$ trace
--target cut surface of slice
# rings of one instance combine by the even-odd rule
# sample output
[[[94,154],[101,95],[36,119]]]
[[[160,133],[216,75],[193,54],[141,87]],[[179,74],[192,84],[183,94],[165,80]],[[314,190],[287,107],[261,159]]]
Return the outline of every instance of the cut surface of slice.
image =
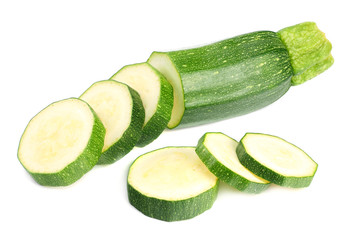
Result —
[[[173,105],[173,89],[171,85],[160,72],[147,63],[141,63],[130,65],[124,67],[111,77],[111,79],[127,84],[138,92],[142,100],[145,111],[145,120],[142,132],[142,136],[136,145],[141,147],[147,145],[158,137],[166,127],[171,117],[171,113]]]
[[[284,186],[297,188],[309,186],[317,169],[317,163],[312,160],[304,151],[292,144],[278,137],[266,134],[252,133],[247,133],[241,140],[236,150],[240,162],[247,168],[254,173],[273,183]]]
[[[24,167],[39,184],[53,186],[63,186],[71,184],[77,180],[92,168],[97,163],[103,147],[105,131],[103,124],[90,106],[85,102],[79,99],[71,98],[56,102],[51,104],[40,112],[30,121],[21,138],[18,151],[18,157],[21,163]]]
[[[203,135],[200,139],[197,146],[196,151],[199,157],[213,174],[217,176],[221,180],[241,191],[252,193],[259,193],[269,187],[269,181],[261,178],[251,172],[240,163],[236,153],[238,142],[235,140],[222,133],[215,132],[211,132]]]
[[[211,207],[217,196],[218,184],[217,178],[209,171],[196,154],[194,147],[168,147],[153,151],[143,155],[136,159],[129,169],[128,180],[128,195],[130,203],[137,209],[147,216],[166,221],[175,221],[187,219],[194,217],[200,214]]]
[[[98,164],[110,164],[120,159],[133,149],[133,148],[142,134],[142,128],[144,121],[144,109],[140,98],[136,91],[135,91],[125,84],[111,80],[104,80],[95,83],[80,96],[80,98],[87,102],[95,111],[104,125],[106,130],[104,145]]]

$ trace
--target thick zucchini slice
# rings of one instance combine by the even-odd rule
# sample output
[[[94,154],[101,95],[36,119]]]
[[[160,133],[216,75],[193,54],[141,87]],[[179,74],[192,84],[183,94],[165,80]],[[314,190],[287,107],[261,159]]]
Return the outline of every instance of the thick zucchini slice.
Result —
[[[163,131],[166,127],[171,117],[171,113],[173,105],[173,89],[169,82],[165,78],[162,74],[147,63],[141,63],[126,66],[121,69],[111,77],[111,79],[125,83],[134,89],[139,93],[145,109],[145,121],[142,132],[142,135],[137,144],[140,147],[147,145],[157,138]]]
[[[31,119],[24,132],[21,138],[18,150],[18,158],[23,166],[29,173],[33,177],[35,181],[42,185],[53,186],[64,186],[72,184],[80,178],[93,167],[97,163],[104,144],[105,129],[102,123],[90,106],[85,102],[79,99],[71,98],[52,103]]]
[[[145,114],[140,97],[137,92],[125,84],[111,80],[104,80],[95,83],[82,94],[80,98],[87,102],[95,111],[105,126],[106,132],[104,144],[98,164],[108,164],[113,163],[124,156],[133,149],[142,133],[142,129]]]
[[[241,191],[252,193],[259,193],[269,187],[269,181],[263,179],[252,173],[240,163],[236,153],[238,142],[222,133],[215,133],[205,133],[200,139],[196,148],[196,152],[199,157],[212,173],[221,180],[237,189]]]
[[[278,137],[264,134],[252,133],[247,133],[241,140],[236,149],[237,156],[243,165],[255,174],[273,183],[283,186],[297,188],[306,187],[310,185],[318,166],[306,153],[294,145]]]
[[[128,195],[130,203],[137,209],[147,216],[165,221],[177,221],[192,218],[211,208],[216,198],[218,189],[218,180],[206,167],[196,155],[194,147],[167,147],[150,152],[139,157],[134,161],[129,170],[128,177]]]

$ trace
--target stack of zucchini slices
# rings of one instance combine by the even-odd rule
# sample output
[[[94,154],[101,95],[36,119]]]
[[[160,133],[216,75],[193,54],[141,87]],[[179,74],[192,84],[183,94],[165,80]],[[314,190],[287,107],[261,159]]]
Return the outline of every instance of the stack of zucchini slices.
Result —
[[[250,193],[259,193],[265,190],[272,183],[285,187],[300,188],[309,186],[317,169],[317,164],[304,152],[299,148],[280,138],[266,134],[248,133],[238,142],[222,133],[211,132],[203,135],[195,148],[191,147],[168,147],[144,154],[136,159],[131,166],[128,175],[128,197],[131,204],[145,215],[165,221],[177,221],[192,218],[211,208],[217,196],[217,181],[220,180],[240,191]]]
[[[122,158],[136,146],[142,147],[154,141],[164,130],[170,120],[173,103],[173,91],[172,87],[165,77],[148,63],[142,63],[125,66],[109,80],[100,81],[93,84],[78,98],[65,99],[51,104],[39,113],[30,121],[21,138],[18,151],[18,158],[24,167],[39,184],[49,186],[64,186],[72,184],[97,164],[111,164]]]

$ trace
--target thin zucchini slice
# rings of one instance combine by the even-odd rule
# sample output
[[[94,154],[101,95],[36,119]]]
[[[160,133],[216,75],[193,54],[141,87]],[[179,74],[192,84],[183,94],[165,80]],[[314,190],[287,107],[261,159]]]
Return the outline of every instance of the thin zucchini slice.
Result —
[[[147,63],[141,63],[130,65],[124,67],[110,78],[114,80],[125,83],[134,89],[139,93],[145,109],[145,120],[141,137],[136,145],[142,147],[154,141],[165,129],[171,117],[171,113],[173,106],[173,88],[163,75],[149,64]]]
[[[131,151],[141,136],[145,113],[140,97],[137,92],[125,84],[111,80],[95,82],[93,85],[82,94],[80,98],[87,102],[94,110],[98,115],[105,127],[106,131],[105,140],[101,155],[98,164],[110,164],[115,162]]]
[[[241,191],[252,193],[259,193],[269,187],[269,181],[263,179],[254,174],[244,167],[241,164],[236,154],[236,150],[238,142],[222,133],[211,132],[203,135],[200,139],[196,148],[196,152],[199,157],[212,173],[218,177],[219,179]]]
[[[254,133],[247,133],[241,140],[236,149],[237,155],[241,163],[247,168],[255,174],[273,183],[283,186],[296,188],[300,188],[309,186],[316,172],[318,165],[303,151],[294,145],[278,137],[264,134]]]
[[[21,138],[18,150],[18,158],[22,165],[39,184],[49,186],[64,186],[72,184],[79,179],[97,163],[104,143],[105,129],[102,123],[90,106],[85,102],[79,99],[71,98],[52,103],[31,119],[24,132]]]
[[[196,155],[194,147],[167,147],[150,152],[139,157],[134,161],[129,170],[128,177],[128,195],[130,203],[143,214],[147,216],[165,221],[177,221],[192,218],[211,208],[216,198],[218,190],[218,180],[206,167]]]

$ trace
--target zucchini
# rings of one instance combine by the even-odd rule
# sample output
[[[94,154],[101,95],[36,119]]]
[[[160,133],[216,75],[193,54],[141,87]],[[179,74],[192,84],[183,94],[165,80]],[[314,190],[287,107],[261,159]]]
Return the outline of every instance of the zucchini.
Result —
[[[79,99],[71,98],[52,103],[31,119],[26,128],[21,138],[18,150],[18,158],[23,167],[28,171],[35,181],[42,185],[51,186],[64,186],[69,185],[75,182],[96,165],[102,150],[104,143],[105,129],[102,123],[91,107],[85,102]]]
[[[218,180],[206,167],[196,155],[194,147],[167,147],[147,153],[137,158],[130,167],[128,175],[128,197],[131,204],[142,213],[150,217],[165,221],[177,221],[192,218],[211,208],[216,198],[218,190]]]
[[[210,132],[203,135],[200,139],[196,148],[196,152],[199,157],[212,173],[224,182],[241,191],[252,193],[259,193],[268,188],[269,184],[269,181],[263,179],[252,173],[240,163],[236,153],[238,142],[222,133],[214,133]]]
[[[265,134],[253,133],[247,133],[241,140],[236,149],[237,156],[243,165],[255,174],[273,183],[287,187],[300,188],[309,186],[316,172],[318,166],[304,151],[292,144],[278,137]]]
[[[166,52],[153,52],[147,61],[162,73],[174,87],[174,105],[171,119],[168,125],[169,129],[179,125],[185,127],[208,123],[249,113],[273,103],[287,92],[291,85],[300,84],[322,72],[332,65],[333,61],[330,53],[331,45],[322,32],[318,29],[314,23],[305,23],[282,29],[279,33],[270,31],[259,31],[238,36],[201,47],[183,50]],[[317,39],[312,41],[313,37]]]
[[[163,75],[147,63],[141,63],[126,66],[121,69],[110,78],[114,80],[125,83],[134,89],[139,93],[145,109],[145,121],[142,132],[142,135],[136,145],[142,147],[154,141],[165,129],[171,117],[171,113],[173,105],[173,89],[169,82],[165,79]]]
[[[90,86],[80,97],[90,105],[98,115],[105,127],[106,131],[104,144],[98,164],[110,164],[115,162],[124,156],[132,150],[139,139],[141,135],[145,115],[143,106],[139,94],[130,87],[125,84],[111,80],[106,80],[97,82]]]

